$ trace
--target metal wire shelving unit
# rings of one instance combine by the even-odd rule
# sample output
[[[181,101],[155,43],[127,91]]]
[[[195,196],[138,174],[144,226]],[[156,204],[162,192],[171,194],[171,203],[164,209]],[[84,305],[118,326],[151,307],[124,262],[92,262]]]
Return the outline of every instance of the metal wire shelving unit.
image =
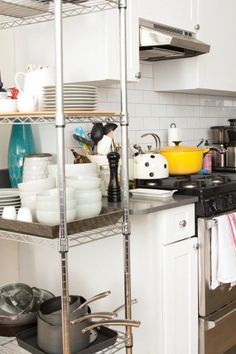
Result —
[[[52,0],[38,0],[36,3],[31,0],[14,0],[11,2],[6,0],[6,4],[0,6],[0,29],[5,29],[25,25],[38,23],[50,21],[54,20],[55,14],[54,8]],[[71,2],[62,0],[63,4],[62,13],[63,18],[86,14],[101,11],[118,8],[119,0],[101,0],[77,1]],[[12,2],[15,6],[15,10],[11,5]]]
[[[70,354],[69,325],[69,306],[68,267],[68,252],[70,248],[117,235],[123,235],[124,261],[124,287],[125,309],[125,317],[129,322],[132,318],[131,307],[132,302],[131,297],[130,247],[129,195],[128,172],[128,119],[127,96],[126,19],[127,0],[17,0],[2,0],[0,4],[0,29],[5,29],[54,20],[55,26],[56,64],[57,79],[56,84],[56,112],[43,112],[0,115],[0,125],[5,124],[55,124],[57,133],[58,163],[59,168],[58,173],[60,205],[60,230],[58,239],[50,239],[0,230],[0,239],[5,239],[38,245],[46,245],[52,247],[58,247],[61,255],[62,312],[64,354]],[[65,198],[65,125],[69,123],[84,123],[107,122],[120,122],[122,142],[122,180],[123,202],[123,221],[116,224],[91,231],[69,235],[67,233]],[[63,64],[62,47],[63,18],[107,10],[118,8],[120,20],[119,26],[120,36],[121,86],[121,112],[117,113],[111,112],[68,112],[63,110]],[[126,347],[126,354],[132,354],[132,327],[127,324],[125,333],[118,332],[118,338],[114,346],[98,352],[112,354]],[[0,340],[0,353],[14,354],[27,353],[19,347],[14,339],[6,339],[5,343]]]
[[[29,352],[19,347],[15,339],[16,338],[1,338],[0,336],[0,354],[29,354]],[[98,352],[98,354],[114,354],[121,350],[121,349],[125,348],[127,340],[126,337],[125,333],[119,332],[118,333],[118,337],[116,342],[114,345],[103,350]]]

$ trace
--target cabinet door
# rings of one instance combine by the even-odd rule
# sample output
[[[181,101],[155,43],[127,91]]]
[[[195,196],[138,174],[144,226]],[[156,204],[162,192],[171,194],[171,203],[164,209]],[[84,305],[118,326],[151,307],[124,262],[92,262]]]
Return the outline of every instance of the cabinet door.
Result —
[[[193,238],[184,240],[164,247],[163,256],[163,338],[163,354],[198,354],[198,290],[197,267],[197,252],[196,250],[197,238]]]
[[[166,25],[173,26],[179,28],[188,30],[193,32],[195,26],[197,22],[197,0],[164,0],[166,1],[158,0],[146,0],[148,1],[139,0],[139,17]]]
[[[236,27],[235,17],[236,9],[236,4],[235,0],[228,0],[226,4],[223,0],[199,0],[199,23],[200,21],[199,39],[208,43],[212,46],[209,54],[205,56],[199,57],[199,79],[200,87],[208,89],[227,91],[232,91],[236,92],[236,69],[235,71],[236,55],[235,37]]]

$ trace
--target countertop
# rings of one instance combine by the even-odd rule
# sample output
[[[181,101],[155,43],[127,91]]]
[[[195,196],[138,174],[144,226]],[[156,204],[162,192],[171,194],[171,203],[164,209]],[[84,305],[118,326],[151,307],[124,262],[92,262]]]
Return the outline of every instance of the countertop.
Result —
[[[177,207],[194,203],[198,202],[198,197],[194,196],[180,195],[175,195],[175,196],[161,200],[154,197],[153,198],[149,197],[130,197],[130,215],[142,215],[157,212],[159,211]],[[121,203],[117,203],[115,204],[111,203],[107,203],[105,197],[104,199],[104,206],[110,206],[121,207]]]

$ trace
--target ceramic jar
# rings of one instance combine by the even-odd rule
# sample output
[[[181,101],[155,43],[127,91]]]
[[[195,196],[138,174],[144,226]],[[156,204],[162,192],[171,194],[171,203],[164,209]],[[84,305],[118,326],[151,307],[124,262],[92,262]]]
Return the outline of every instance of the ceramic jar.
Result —
[[[52,162],[52,155],[48,153],[39,153],[37,154],[33,154],[27,155],[24,157],[23,174],[23,182],[33,181],[34,180],[43,179],[48,177],[48,165],[53,163]]]

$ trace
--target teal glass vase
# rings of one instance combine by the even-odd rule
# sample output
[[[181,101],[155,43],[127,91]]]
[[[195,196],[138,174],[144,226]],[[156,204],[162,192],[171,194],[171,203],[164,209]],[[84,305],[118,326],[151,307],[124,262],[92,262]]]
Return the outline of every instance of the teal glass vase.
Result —
[[[31,125],[16,124],[12,126],[11,133],[8,150],[8,165],[10,180],[12,188],[17,188],[18,183],[22,183],[23,166],[24,160],[24,156],[28,154],[35,153],[36,151]]]

